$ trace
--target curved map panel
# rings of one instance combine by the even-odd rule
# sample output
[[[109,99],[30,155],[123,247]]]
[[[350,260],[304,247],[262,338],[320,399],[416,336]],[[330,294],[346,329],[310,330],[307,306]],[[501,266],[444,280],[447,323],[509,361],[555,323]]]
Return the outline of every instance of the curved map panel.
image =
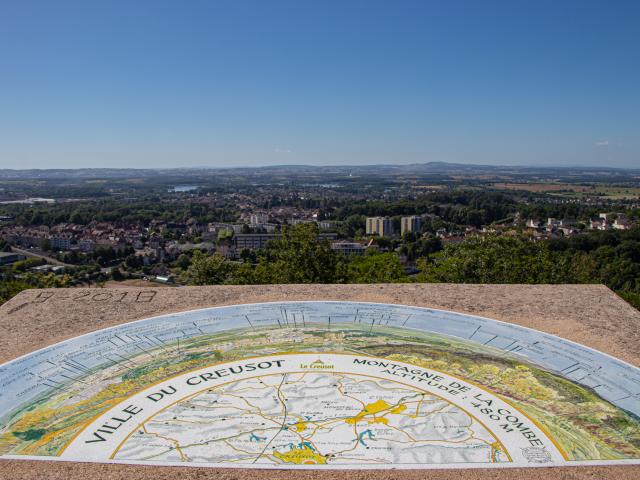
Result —
[[[210,308],[150,318],[91,333],[46,348],[0,366],[0,457],[10,458],[271,468],[443,468],[640,463],[640,370],[607,355],[548,334],[489,319],[433,309],[387,304],[321,301],[250,304]]]

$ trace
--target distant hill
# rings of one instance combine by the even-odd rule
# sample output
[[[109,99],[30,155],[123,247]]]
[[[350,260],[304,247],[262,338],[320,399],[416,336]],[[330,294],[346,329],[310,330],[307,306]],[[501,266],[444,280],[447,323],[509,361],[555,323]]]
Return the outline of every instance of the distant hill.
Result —
[[[630,177],[640,176],[640,169],[629,169],[602,167],[505,166],[479,165],[439,162],[429,162],[400,165],[387,164],[373,165],[348,165],[326,166],[300,165],[278,165],[258,167],[232,167],[228,168],[212,167],[177,168],[165,169],[106,168],[54,169],[0,169],[0,179],[97,179],[140,178],[163,176],[188,177],[200,177],[213,175],[230,176],[293,176],[320,175],[357,176],[370,175],[374,176],[399,175],[427,175],[431,174],[450,175],[461,174],[466,176],[473,175],[532,175],[550,177],[556,175],[564,177],[570,176],[585,177],[593,176]]]

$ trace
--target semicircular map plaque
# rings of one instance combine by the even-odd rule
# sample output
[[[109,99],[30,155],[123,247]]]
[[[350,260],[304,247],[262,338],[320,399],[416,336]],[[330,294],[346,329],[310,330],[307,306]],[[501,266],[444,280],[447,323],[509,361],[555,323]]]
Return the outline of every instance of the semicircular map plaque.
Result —
[[[389,304],[316,301],[250,304],[208,308],[150,318],[94,332],[42,349],[0,366],[0,456],[7,458],[271,468],[443,468],[640,463],[640,370],[610,356],[554,336],[512,324],[448,311]]]

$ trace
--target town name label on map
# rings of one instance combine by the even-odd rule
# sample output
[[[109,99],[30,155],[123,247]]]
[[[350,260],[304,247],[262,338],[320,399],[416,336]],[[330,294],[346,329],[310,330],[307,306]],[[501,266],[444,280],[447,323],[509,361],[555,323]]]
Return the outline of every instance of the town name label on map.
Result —
[[[247,372],[262,370],[268,370],[274,368],[281,368],[285,360],[274,360],[270,361],[264,361],[257,363],[249,363],[223,368],[210,372],[206,372],[186,379],[185,384],[191,386]],[[124,424],[131,421],[134,417],[143,411],[145,407],[141,407],[134,405],[129,405],[121,410],[121,413],[112,416],[108,422],[104,422],[101,426],[92,432],[93,437],[85,441],[85,443],[105,442],[107,438],[120,428]],[[166,396],[180,393],[180,388],[172,385],[168,385],[145,396],[147,400],[155,403],[161,400]]]
[[[142,417],[141,413],[158,403],[171,398],[181,398],[192,393],[194,387],[208,388],[232,381],[235,375],[251,375],[251,371],[261,375],[272,373],[302,371],[316,369],[330,369],[334,367],[319,360],[311,363],[286,366],[287,358],[280,358],[236,364],[198,373],[188,377],[181,376],[181,382],[163,382],[162,386],[151,387],[139,401],[116,409],[108,419],[93,429],[84,443],[88,444],[104,442],[108,445],[115,432],[126,424],[136,423],[136,419]],[[484,417],[500,423],[499,427],[506,432],[519,432],[531,446],[544,446],[543,441],[519,416],[508,409],[493,406],[494,400],[488,395],[475,392],[473,387],[458,380],[451,380],[438,372],[374,358],[362,358],[354,357],[352,364],[353,371],[362,370],[371,371],[372,367],[382,376],[392,377],[397,381],[407,381],[442,393],[449,396],[471,395],[471,403],[478,417]]]
[[[354,364],[382,367],[382,373],[416,382],[426,382],[427,385],[454,396],[471,391],[471,387],[458,381],[449,382],[441,375],[424,369],[412,368],[391,362],[374,359],[359,359],[355,358]],[[544,446],[544,442],[538,436],[521,418],[514,414],[509,409],[501,408],[491,408],[494,403],[493,399],[480,393],[476,393],[471,404],[480,414],[495,421],[506,422],[498,425],[507,432],[519,431],[526,440],[533,446]]]

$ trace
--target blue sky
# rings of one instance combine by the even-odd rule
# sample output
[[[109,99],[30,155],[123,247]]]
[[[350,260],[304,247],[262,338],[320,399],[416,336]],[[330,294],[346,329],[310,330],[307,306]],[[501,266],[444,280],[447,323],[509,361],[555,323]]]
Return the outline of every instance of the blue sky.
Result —
[[[296,0],[66,1],[0,0],[0,168],[223,166],[241,165],[407,163],[437,161],[492,164],[640,166],[640,1],[403,1]]]

